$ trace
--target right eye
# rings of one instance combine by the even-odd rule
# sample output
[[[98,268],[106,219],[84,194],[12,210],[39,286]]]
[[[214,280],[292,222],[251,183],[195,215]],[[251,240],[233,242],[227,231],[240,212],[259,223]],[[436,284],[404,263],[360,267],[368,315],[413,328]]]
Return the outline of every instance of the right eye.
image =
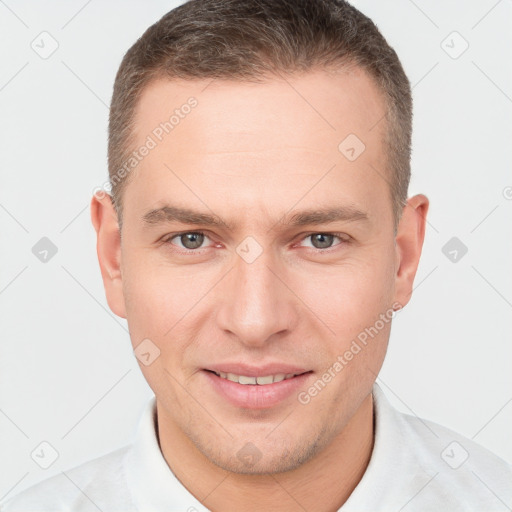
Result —
[[[181,248],[192,251],[201,247],[203,243],[208,237],[202,232],[185,232],[181,233],[175,234],[167,238],[164,242],[169,244],[176,245]],[[173,240],[177,240],[177,243],[174,243]]]

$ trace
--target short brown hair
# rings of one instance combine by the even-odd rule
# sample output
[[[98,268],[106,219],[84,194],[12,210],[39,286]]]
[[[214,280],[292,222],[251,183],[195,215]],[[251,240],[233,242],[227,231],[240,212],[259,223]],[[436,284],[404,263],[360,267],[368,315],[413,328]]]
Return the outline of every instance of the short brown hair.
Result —
[[[261,81],[263,77],[285,73],[302,72],[321,67],[339,67],[355,65],[364,69],[383,94],[386,106],[385,142],[387,155],[386,167],[396,226],[406,201],[410,174],[410,161],[412,126],[412,100],[410,84],[396,53],[389,45],[371,20],[344,0],[190,0],[169,12],[147,30],[127,52],[116,75],[110,111],[108,155],[109,175],[113,201],[121,221],[121,195],[126,182],[125,173],[118,173],[129,156],[135,110],[142,91],[149,82],[157,78],[200,79],[217,78],[238,80]]]

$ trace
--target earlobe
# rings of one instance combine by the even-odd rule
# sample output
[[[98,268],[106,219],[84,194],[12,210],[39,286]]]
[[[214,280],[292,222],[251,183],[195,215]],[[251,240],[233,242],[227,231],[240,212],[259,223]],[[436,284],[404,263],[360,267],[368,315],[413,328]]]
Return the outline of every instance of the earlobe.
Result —
[[[106,295],[107,301],[110,308],[115,314],[126,319],[125,306],[122,285],[121,260],[121,239],[117,214],[110,195],[104,193],[103,196],[94,195],[91,201],[91,220],[97,235],[97,254]]]
[[[421,194],[409,198],[403,212],[402,217],[398,226],[396,237],[397,265],[395,280],[395,301],[399,302],[403,307],[408,303],[411,297],[413,288],[413,284],[420,258],[425,234],[426,220],[429,204],[428,198]]]

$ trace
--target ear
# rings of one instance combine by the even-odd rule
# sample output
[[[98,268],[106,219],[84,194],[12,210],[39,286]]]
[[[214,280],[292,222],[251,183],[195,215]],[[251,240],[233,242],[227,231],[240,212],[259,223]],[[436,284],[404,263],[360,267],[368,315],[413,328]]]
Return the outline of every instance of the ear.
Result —
[[[112,199],[109,194],[104,193],[96,195],[94,195],[91,201],[91,219],[97,235],[97,253],[107,300],[110,309],[117,315],[125,319],[126,317],[124,297],[122,287],[121,260],[121,236],[119,227],[117,214],[113,205]]]
[[[412,294],[414,280],[419,262],[424,239],[426,224],[426,216],[428,211],[429,203],[427,196],[420,194],[408,199],[407,203],[403,210],[402,216],[398,226],[396,237],[396,252],[397,260],[395,282],[395,301],[404,306],[409,302]]]

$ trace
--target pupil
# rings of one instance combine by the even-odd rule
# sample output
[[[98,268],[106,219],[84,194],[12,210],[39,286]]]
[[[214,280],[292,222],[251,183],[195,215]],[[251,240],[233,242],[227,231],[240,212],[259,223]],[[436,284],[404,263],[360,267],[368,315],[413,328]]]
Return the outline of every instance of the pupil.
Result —
[[[315,248],[327,248],[331,246],[332,244],[334,235],[331,235],[319,233],[320,234],[313,235],[312,242]]]
[[[184,247],[188,249],[193,249],[197,248],[201,246],[204,239],[204,235],[197,233],[187,233],[181,236],[181,241]]]

